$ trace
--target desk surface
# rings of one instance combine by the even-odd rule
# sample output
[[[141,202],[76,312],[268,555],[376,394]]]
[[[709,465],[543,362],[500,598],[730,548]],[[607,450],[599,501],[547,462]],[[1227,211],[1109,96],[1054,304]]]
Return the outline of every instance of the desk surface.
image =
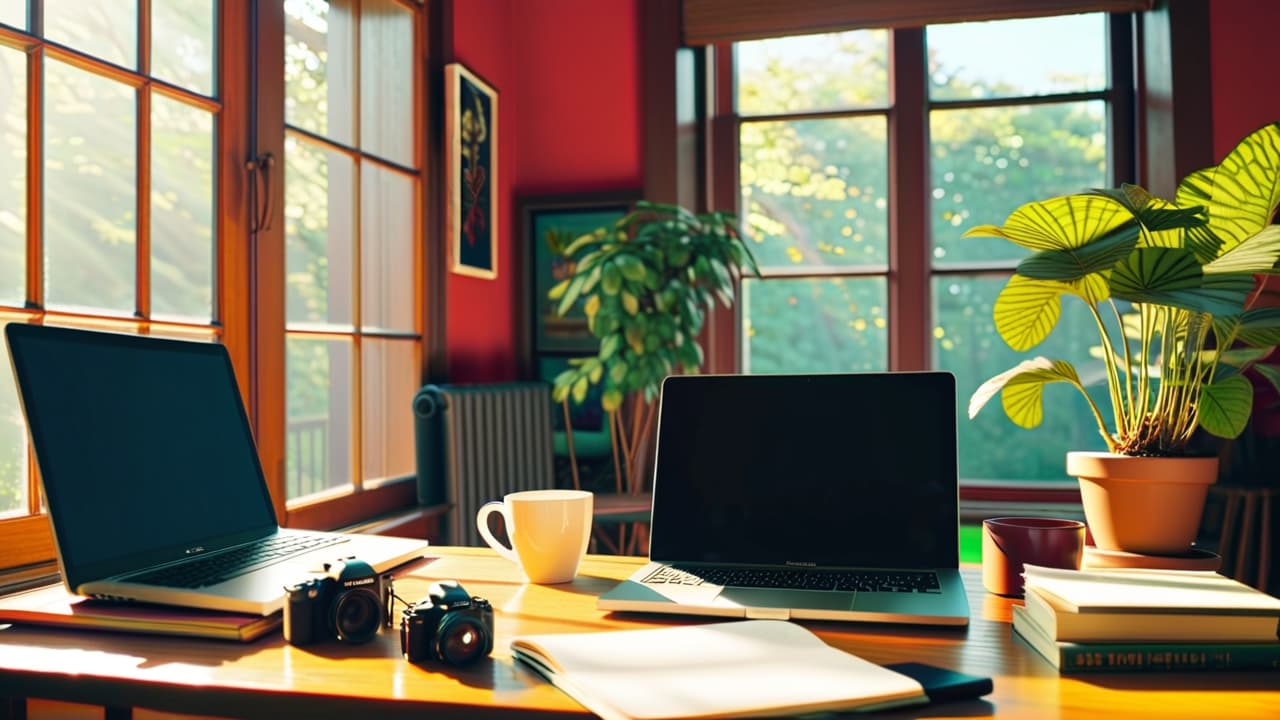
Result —
[[[375,717],[512,714],[585,712],[579,705],[510,659],[509,640],[518,634],[636,628],[712,620],[671,616],[610,615],[595,609],[595,597],[634,570],[640,558],[589,556],[577,581],[562,586],[524,585],[516,568],[486,548],[433,548],[435,559],[409,567],[396,578],[396,593],[410,602],[424,596],[431,580],[457,578],[471,593],[487,597],[495,607],[497,640],[493,658],[461,671],[411,665],[400,657],[398,634],[387,632],[368,645],[346,646],[335,643],[300,647],[287,646],[278,633],[247,644],[134,635],[11,628],[0,630],[0,697],[39,697],[108,706],[136,706],[183,713],[230,716]],[[983,700],[914,708],[891,716],[1128,717],[1159,714],[1160,718],[1280,717],[1280,675],[1273,673],[1208,673],[1063,676],[1010,633],[1010,601],[984,593],[975,569],[964,570],[973,616],[968,630],[831,623],[804,623],[831,644],[881,664],[915,660],[994,678],[994,692]]]

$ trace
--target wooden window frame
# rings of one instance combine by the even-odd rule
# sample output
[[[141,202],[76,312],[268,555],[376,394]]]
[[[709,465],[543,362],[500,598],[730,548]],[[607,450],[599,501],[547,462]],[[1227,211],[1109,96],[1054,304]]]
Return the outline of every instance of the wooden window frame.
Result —
[[[921,26],[890,28],[890,104],[886,112],[888,121],[890,261],[885,272],[869,272],[888,281],[889,334],[888,363],[889,370],[918,370],[930,368],[931,280],[936,276],[961,274],[972,277],[1012,271],[1012,264],[992,263],[984,266],[934,267],[930,260],[930,236],[922,206],[928,206],[929,176],[927,158],[929,114],[933,109],[1027,104],[1026,98],[973,101],[931,101],[927,95],[924,30]],[[1108,83],[1106,91],[1033,98],[1030,103],[1080,98],[1104,100],[1108,104],[1109,132],[1108,178],[1112,184],[1137,176],[1136,132],[1137,90],[1127,79],[1135,77],[1135,43],[1134,16],[1125,12],[1108,15]],[[738,135],[744,122],[792,118],[788,115],[740,117],[735,106],[733,44],[726,42],[711,46],[715,72],[709,129],[713,151],[706,174],[717,179],[711,197],[714,206],[739,210],[738,167]],[[987,503],[1078,503],[1079,496],[1075,481],[962,480],[960,493],[963,501]],[[744,314],[740,302],[732,311],[712,315],[709,336],[720,340],[711,345],[708,362],[719,371],[738,371],[744,368],[740,335]],[[843,277],[868,275],[857,269],[811,277]],[[864,111],[821,115],[858,115]]]
[[[394,0],[397,5],[414,12],[413,83],[421,100],[414,107],[415,170],[288,124],[285,117],[284,52],[285,20],[282,3],[257,3],[254,80],[257,106],[254,116],[255,156],[273,158],[273,176],[264,201],[271,212],[256,236],[253,291],[262,301],[254,303],[252,343],[255,366],[253,376],[259,385],[251,412],[257,431],[264,470],[281,525],[300,528],[330,529],[348,526],[417,504],[416,481],[413,474],[369,484],[362,482],[361,441],[360,348],[361,338],[416,339],[420,346],[420,379],[425,379],[442,328],[436,325],[442,290],[436,254],[427,246],[437,209],[428,189],[439,186],[433,130],[427,128],[437,114],[427,112],[426,107],[438,105],[439,90],[429,69],[439,67],[440,2]],[[416,332],[412,334],[363,330],[360,326],[337,332],[327,328],[287,328],[284,309],[285,286],[284,171],[286,135],[301,137],[309,144],[338,152],[358,162],[370,162],[400,174],[412,173],[419,182],[414,204],[415,246],[414,281]],[[287,421],[285,341],[288,336],[349,339],[353,345],[351,429],[352,452],[350,485],[315,495],[286,500],[286,449]],[[358,229],[352,252],[359,252]]]
[[[215,274],[213,280],[213,321],[207,326],[149,320],[147,302],[139,301],[135,318],[44,311],[34,300],[43,293],[40,262],[27,262],[27,306],[0,308],[0,321],[30,322],[48,318],[124,331],[216,335],[228,349],[250,417],[278,520],[286,526],[329,529],[356,525],[418,504],[413,475],[364,486],[359,492],[341,493],[286,505],[284,497],[284,351],[283,148],[284,144],[283,5],[277,2],[250,3],[218,0],[214,95],[207,98],[136,71],[109,64],[42,38],[38,21],[29,32],[0,27],[0,44],[38,55],[43,52],[136,88],[145,86],[214,112],[214,192]],[[440,202],[430,190],[444,181],[438,158],[439,119],[427,108],[439,106],[442,91],[437,71],[447,47],[448,4],[437,0],[394,0],[415,13],[414,81],[421,99],[414,111],[418,188],[414,201],[417,256],[414,271],[414,303],[421,349],[420,377],[440,377],[444,371],[444,251],[426,238],[439,236]],[[54,541],[48,518],[41,510],[35,464],[28,447],[28,515],[0,519],[0,580],[45,576],[54,571]],[[41,146],[43,128],[40,103],[28,101],[27,212],[29,257],[42,258]],[[146,249],[149,198],[139,183],[138,248]],[[42,63],[28,62],[28,100],[40,93]],[[142,179],[150,151],[150,142],[138,142],[138,170]],[[148,122],[145,100],[140,100],[138,124]],[[146,274],[139,279],[138,298],[147,297]],[[41,17],[41,0],[34,0],[35,17]],[[147,269],[147,258],[138,259],[139,272]],[[251,216],[265,208],[270,211],[257,220]],[[144,19],[138,28],[143,39],[147,30]]]

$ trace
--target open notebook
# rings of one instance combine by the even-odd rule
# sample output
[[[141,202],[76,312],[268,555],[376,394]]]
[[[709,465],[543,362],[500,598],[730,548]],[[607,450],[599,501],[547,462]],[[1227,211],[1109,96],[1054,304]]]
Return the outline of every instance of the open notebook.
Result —
[[[800,625],[778,620],[750,620],[654,629],[524,636],[512,641],[513,656],[602,718],[698,718],[771,714],[793,715],[834,710],[867,710],[928,702],[924,686],[913,678],[834,648]]]

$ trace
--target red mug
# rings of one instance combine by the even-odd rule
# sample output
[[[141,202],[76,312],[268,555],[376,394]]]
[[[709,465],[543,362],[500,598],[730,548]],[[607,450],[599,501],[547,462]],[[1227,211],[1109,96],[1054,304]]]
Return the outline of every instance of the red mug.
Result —
[[[1019,598],[1024,594],[1022,573],[1026,564],[1058,568],[1080,569],[1085,541],[1085,524],[1079,521],[1053,518],[1019,517],[1000,517],[983,520],[982,570],[984,587],[991,593]]]

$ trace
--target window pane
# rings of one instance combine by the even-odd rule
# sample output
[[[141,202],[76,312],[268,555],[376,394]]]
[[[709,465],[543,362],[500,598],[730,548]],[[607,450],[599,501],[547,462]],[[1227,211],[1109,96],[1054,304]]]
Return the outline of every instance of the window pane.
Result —
[[[290,137],[286,143],[286,162],[285,185],[287,302],[286,321],[292,323],[328,323],[349,327],[352,322],[352,238],[354,223],[354,166],[349,157],[336,152],[311,146]]]
[[[26,231],[26,161],[26,53],[6,47],[0,47],[0,304],[21,305],[25,295]]]
[[[365,479],[399,478],[415,473],[413,425],[414,421],[410,403],[420,384],[420,375],[416,355],[417,341],[365,338],[362,345],[363,403],[363,459]]]
[[[151,0],[152,74],[182,87],[209,96],[214,95],[215,0]]]
[[[1106,105],[1101,101],[1057,104],[940,111],[930,112],[932,192],[930,209],[934,264],[1021,258],[1026,251],[1000,238],[961,238],[963,231],[980,224],[1002,224],[1010,212],[1025,202],[1107,186]]]
[[[744,320],[743,352],[746,371],[753,373],[875,371],[887,369],[887,339],[888,335],[887,284],[883,277],[863,278],[744,280],[742,284],[742,304]]]
[[[214,237],[213,232],[213,116],[207,112],[157,94],[152,95],[151,266],[152,312],[158,316],[179,316],[207,323],[212,317]]]
[[[26,29],[26,8],[27,0],[0,0],[0,22],[17,28]]]
[[[352,349],[349,341],[321,340],[290,336],[286,340],[287,428],[286,439],[286,498],[292,499],[331,488],[348,486],[351,481],[352,364]]]
[[[840,33],[781,38],[744,42],[735,44],[737,68],[737,108],[742,115],[777,114],[820,109],[884,107],[889,105],[888,30],[869,29]]]
[[[44,210],[46,305],[86,307],[131,314],[135,309],[136,151],[136,95],[132,88],[52,60],[45,60]]]
[[[1032,431],[1018,427],[1006,418],[998,397],[991,400],[973,421],[967,417],[968,398],[984,381],[1032,356],[1011,350],[996,331],[992,320],[993,304],[1008,277],[936,276],[932,285],[934,325],[932,355],[935,368],[953,372],[957,379],[960,462],[960,478],[967,480],[1065,480],[1065,454],[1071,450],[1105,450],[1092,414],[1080,393],[1062,382],[1046,386],[1044,423]],[[1106,417],[1110,417],[1102,360],[1088,357],[1088,348],[1100,345],[1097,327],[1084,304],[1064,297],[1062,317],[1052,334],[1031,353],[1071,361]]]
[[[285,103],[287,123],[348,145],[354,144],[354,64],[355,54],[352,0],[286,0],[285,74],[286,92]]]
[[[367,329],[376,328],[415,332],[414,277],[414,180],[382,169],[367,162],[362,169],[361,258],[362,326]]]
[[[361,7],[360,123],[361,135],[359,146],[366,151],[405,166],[414,166],[413,125],[413,109],[417,103],[413,78],[413,11],[392,0],[364,0]]]
[[[887,151],[885,118],[880,117],[744,123],[740,135],[740,169],[743,215],[752,250],[761,266],[793,268],[887,263]]]
[[[4,323],[0,323],[0,353],[4,358],[5,371],[0,373],[0,517],[9,514],[25,514],[28,503],[27,492],[26,441],[27,433],[14,385],[12,372],[8,371],[8,350],[3,337]]]
[[[81,0],[43,0],[45,37],[53,41],[92,55],[112,63],[133,69],[137,68],[137,0],[114,0],[110,2],[85,2]]]
[[[1106,85],[1107,28],[1105,14],[1092,14],[929,26],[927,32],[931,97],[935,99],[964,99],[1021,96],[1102,90]]]

